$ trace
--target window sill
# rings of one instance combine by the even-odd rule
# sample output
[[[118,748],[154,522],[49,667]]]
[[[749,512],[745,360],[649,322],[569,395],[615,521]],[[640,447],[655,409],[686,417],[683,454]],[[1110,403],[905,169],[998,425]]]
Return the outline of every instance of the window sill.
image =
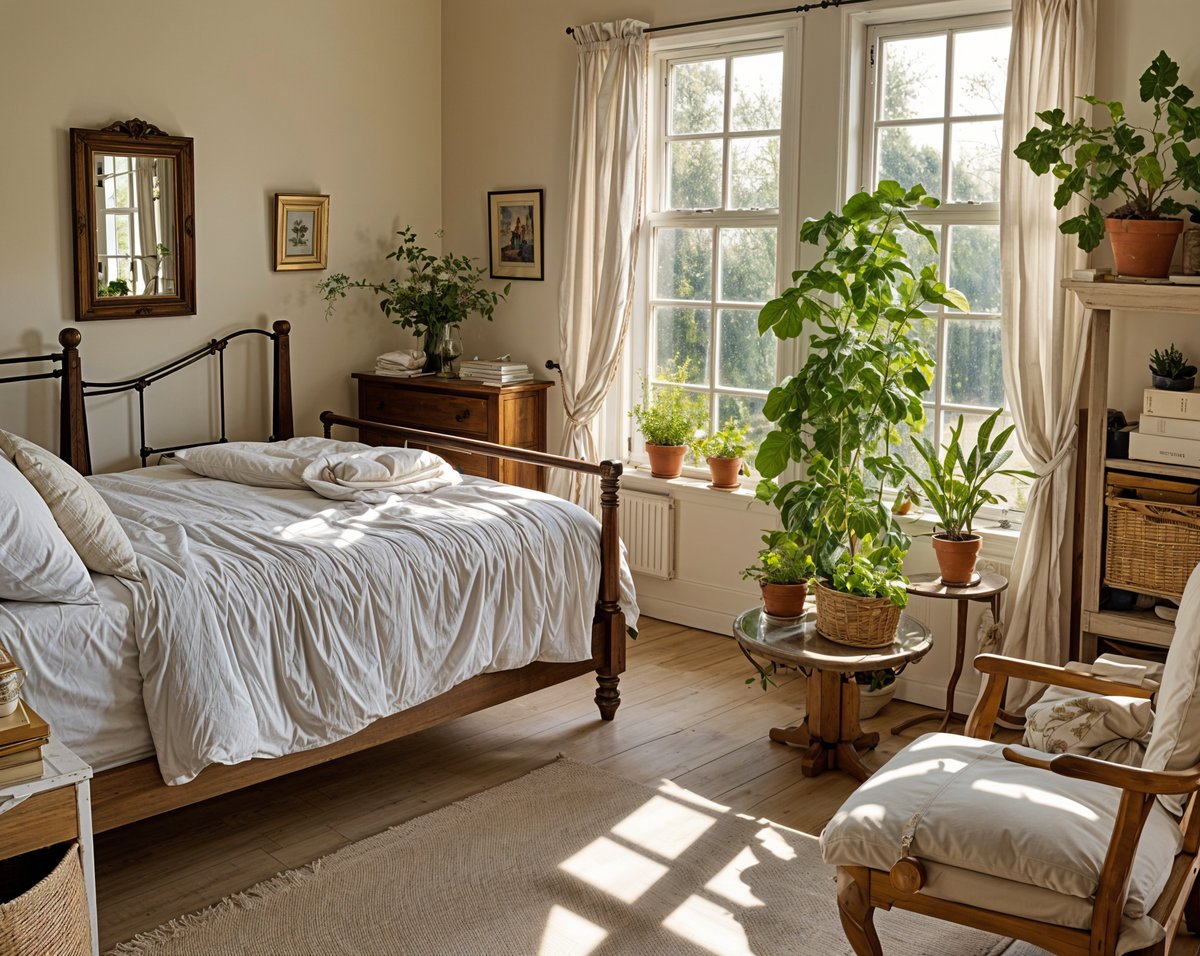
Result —
[[[760,508],[773,514],[773,509],[758,501],[754,492],[755,481],[744,479],[741,487],[733,490],[723,490],[712,488],[708,479],[686,474],[674,479],[653,478],[647,466],[627,463],[628,470],[622,475],[621,487],[626,490],[669,495],[674,498],[702,502],[708,506],[733,507],[743,511]]]

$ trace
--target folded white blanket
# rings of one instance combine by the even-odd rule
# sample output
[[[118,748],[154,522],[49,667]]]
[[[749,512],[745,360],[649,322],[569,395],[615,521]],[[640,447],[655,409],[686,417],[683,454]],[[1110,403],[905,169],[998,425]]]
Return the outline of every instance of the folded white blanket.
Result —
[[[389,352],[381,355],[376,359],[376,367],[382,369],[412,370],[421,368],[427,359],[425,353],[419,349],[406,349]]]
[[[426,493],[461,483],[461,476],[447,462],[430,452],[416,449],[370,446],[355,442],[341,442],[312,437],[301,437],[273,443],[257,442],[230,442],[179,451],[175,458],[192,472],[208,477],[259,487],[310,489],[323,497],[335,500],[353,500],[371,504],[383,504],[391,495]]]

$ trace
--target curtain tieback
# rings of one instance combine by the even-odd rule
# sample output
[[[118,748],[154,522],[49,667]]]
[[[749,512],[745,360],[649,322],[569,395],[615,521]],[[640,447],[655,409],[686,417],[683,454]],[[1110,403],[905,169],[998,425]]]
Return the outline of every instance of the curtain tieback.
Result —
[[[1071,454],[1075,451],[1078,427],[1073,425],[1063,445],[1057,453],[1041,467],[1037,468],[1039,480],[1047,477],[1059,469]]]

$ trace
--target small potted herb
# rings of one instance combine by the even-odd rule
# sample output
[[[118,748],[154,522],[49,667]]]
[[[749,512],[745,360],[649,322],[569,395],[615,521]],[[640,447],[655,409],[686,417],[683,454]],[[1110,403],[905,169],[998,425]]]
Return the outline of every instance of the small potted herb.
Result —
[[[645,448],[649,458],[652,477],[672,479],[680,476],[685,455],[697,432],[708,417],[704,399],[682,387],[688,376],[689,360],[680,365],[660,371],[660,377],[665,383],[651,386],[643,381],[644,400],[629,412],[645,440]]]
[[[859,688],[859,717],[864,720],[875,716],[892,700],[896,692],[896,675],[893,669],[887,668],[880,670],[857,672],[854,676]]]
[[[892,507],[892,515],[903,516],[910,514],[913,508],[920,505],[921,499],[918,491],[911,482],[906,482],[897,494]]]
[[[704,457],[710,469],[712,488],[722,490],[735,490],[740,488],[739,476],[748,473],[744,463],[753,446],[748,437],[749,425],[737,426],[733,419],[729,419],[724,428],[709,436],[697,438],[692,444],[693,452],[699,457]]]
[[[764,610],[771,618],[794,619],[803,615],[809,580],[816,571],[808,551],[793,534],[785,531],[772,531],[764,534],[762,539],[766,547],[758,553],[756,564],[743,572],[743,578],[756,580],[760,585]]]
[[[1149,369],[1152,375],[1152,384],[1155,389],[1174,391],[1189,391],[1194,388],[1197,366],[1188,363],[1183,354],[1172,344],[1167,350],[1155,349],[1150,358]]]
[[[993,436],[992,433],[1003,410],[997,408],[979,427],[975,447],[963,448],[964,417],[960,415],[941,456],[937,447],[926,439],[914,437],[914,445],[928,470],[927,476],[907,464],[902,466],[920,489],[937,517],[938,532],[933,535],[933,547],[938,561],[943,583],[952,586],[965,586],[971,583],[982,542],[981,536],[973,532],[973,522],[984,505],[1005,502],[1006,498],[993,492],[985,486],[996,475],[1020,478],[1037,478],[1033,472],[1002,467],[1013,454],[1005,446],[1016,426],[1010,425]]]

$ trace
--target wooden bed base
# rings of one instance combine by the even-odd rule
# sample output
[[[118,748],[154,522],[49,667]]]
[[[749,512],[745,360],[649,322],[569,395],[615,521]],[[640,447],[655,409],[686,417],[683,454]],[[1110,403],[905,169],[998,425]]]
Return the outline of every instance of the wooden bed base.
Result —
[[[601,488],[600,589],[594,616],[591,660],[563,664],[536,662],[519,669],[479,675],[420,705],[381,719],[348,738],[315,749],[272,759],[255,759],[231,766],[211,765],[185,786],[164,785],[154,757],[98,773],[92,781],[93,825],[99,833],[388,742],[591,672],[598,674],[595,700],[603,720],[612,720],[620,703],[619,676],[625,669],[626,625],[619,603],[620,548],[618,520],[620,461],[591,463],[539,452],[350,418],[327,411],[320,416],[327,438],[333,426],[364,427],[395,434],[399,445],[406,441],[598,476]],[[88,394],[111,393],[114,384],[141,392],[156,379],[184,367],[177,362],[125,383],[99,383],[91,387],[82,379],[78,331],[69,327],[58,335],[64,352],[17,361],[61,363],[62,370],[0,379],[0,383],[53,377],[61,380],[60,456],[84,474],[90,473],[85,403]],[[0,832],[0,859],[67,839],[74,820],[50,793],[44,801],[34,797],[5,814]],[[292,436],[288,322],[276,322],[270,336],[274,342],[272,438]],[[234,335],[210,344],[205,354],[217,354]]]

